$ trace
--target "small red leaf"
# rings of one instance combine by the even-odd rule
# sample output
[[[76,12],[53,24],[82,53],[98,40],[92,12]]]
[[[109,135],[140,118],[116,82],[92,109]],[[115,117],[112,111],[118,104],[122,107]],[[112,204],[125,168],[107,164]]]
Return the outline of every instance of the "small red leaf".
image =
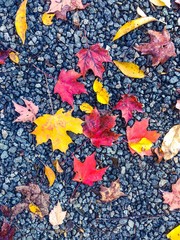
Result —
[[[76,72],[73,70],[69,70],[67,71],[63,69],[60,73],[56,84],[54,89],[54,93],[58,93],[62,99],[62,101],[68,102],[72,107],[73,105],[73,95],[77,94],[86,93],[86,90],[83,83],[77,82],[77,80],[81,75],[81,74]]]
[[[93,154],[87,157],[83,163],[79,160],[76,158],[74,158],[74,172],[76,173],[73,179],[73,181],[81,182],[90,186],[92,186],[94,182],[102,180],[102,176],[104,175],[106,170],[107,170],[107,166],[106,168],[98,169],[96,169],[96,165],[95,154],[94,152]]]
[[[102,75],[105,70],[103,64],[101,63],[106,62],[112,62],[111,58],[109,55],[108,51],[102,48],[101,47],[99,43],[93,45],[88,49],[81,49],[76,55],[79,59],[78,64],[77,64],[80,68],[83,77],[85,77],[87,71],[91,69],[94,73],[94,75],[100,77],[102,80]]]
[[[10,51],[11,50],[4,50],[0,51],[0,62],[1,66],[3,64],[5,64],[5,62],[9,55]]]
[[[122,99],[118,101],[118,102],[114,108],[116,110],[121,110],[122,112],[122,117],[125,118],[126,123],[126,125],[131,118],[132,120],[132,115],[133,111],[143,112],[142,111],[142,105],[137,99],[135,96],[127,94],[123,94],[125,95],[122,95]]]
[[[83,127],[83,132],[86,137],[90,138],[91,141],[94,146],[99,147],[103,145],[106,146],[111,146],[113,142],[117,140],[120,135],[110,130],[115,126],[116,122],[116,116],[102,115],[100,115],[100,114],[96,108],[88,115],[86,115],[85,119],[85,123]]]

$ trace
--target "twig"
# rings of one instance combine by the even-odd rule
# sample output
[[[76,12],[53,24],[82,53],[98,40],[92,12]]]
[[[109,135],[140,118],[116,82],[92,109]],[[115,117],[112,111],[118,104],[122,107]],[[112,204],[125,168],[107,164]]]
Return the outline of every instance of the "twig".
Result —
[[[70,200],[74,198],[75,195],[79,186],[80,186],[81,182],[79,182],[75,188],[69,200],[70,203]]]

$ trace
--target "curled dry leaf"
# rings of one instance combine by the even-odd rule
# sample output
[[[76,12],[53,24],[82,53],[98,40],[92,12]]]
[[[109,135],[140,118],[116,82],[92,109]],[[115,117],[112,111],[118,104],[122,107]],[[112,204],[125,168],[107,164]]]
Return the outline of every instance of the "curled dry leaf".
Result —
[[[50,213],[49,216],[49,221],[53,226],[57,226],[62,224],[65,218],[67,212],[66,211],[62,211],[62,209],[59,200],[56,206],[54,206],[54,207]]]
[[[157,21],[158,20],[153,17],[140,17],[142,18],[138,18],[130,21],[126,23],[122,26],[119,29],[115,35],[113,39],[113,41],[117,40],[118,39],[124,35],[137,28],[145,24],[153,21]]]
[[[139,68],[139,66],[133,63],[129,62],[125,62],[113,61],[114,63],[123,74],[129,77],[134,78],[144,78],[145,76],[144,72]]]
[[[166,235],[168,239],[169,238],[171,240],[179,240],[180,238],[180,225],[179,225],[173,229]]]
[[[49,166],[45,165],[44,169],[46,177],[47,177],[49,183],[49,187],[51,187],[53,184],[56,178],[56,176],[54,172]]]
[[[19,113],[21,115],[15,119],[14,122],[29,122],[27,121],[33,122],[36,118],[36,114],[37,114],[39,109],[38,106],[37,106],[31,101],[29,101],[25,99],[23,99],[24,103],[25,103],[26,107],[24,107],[18,104],[13,101],[14,107],[15,107],[15,111]]]
[[[148,33],[150,36],[150,41],[149,43],[145,43],[135,46],[134,48],[139,51],[144,55],[148,55],[148,54],[152,56],[152,66],[156,66],[159,64],[164,64],[169,58],[173,56],[175,57],[176,56],[175,49],[173,42],[171,41],[169,32],[168,32],[165,27],[162,32],[162,33],[157,31],[149,30],[148,29]]]
[[[19,53],[11,51],[9,54],[9,58],[12,59],[10,60],[17,64],[19,63]]]
[[[102,83],[97,80],[99,79],[95,79],[94,83],[93,84],[93,89],[96,93],[97,101],[102,104],[108,104],[109,102],[109,94],[105,88],[103,87]]]
[[[49,26],[53,24],[52,20],[55,15],[56,14],[50,13],[45,12],[42,16],[42,20],[43,24]]]
[[[177,100],[176,106],[175,107],[180,110],[180,100]]]
[[[136,12],[137,10],[138,15],[141,17],[147,17],[147,16],[144,12],[140,7],[137,7]]]
[[[163,192],[164,203],[168,204],[170,208],[169,207],[170,211],[177,209],[179,209],[180,207],[180,177],[175,184],[172,184],[172,192]]]
[[[5,64],[5,62],[9,55],[10,50],[1,50],[0,53],[0,65]]]
[[[27,0],[24,0],[21,4],[16,14],[15,21],[15,25],[17,33],[21,39],[24,45],[25,40],[27,27],[28,27],[26,21],[26,8]]]
[[[53,161],[53,165],[58,173],[63,173],[63,170],[60,165],[58,160],[54,160],[56,161]]]
[[[85,112],[86,113],[91,113],[93,111],[93,107],[89,104],[84,102],[84,104],[83,102],[80,106],[80,110]]]
[[[166,6],[170,8],[171,4],[170,0],[149,0],[150,2],[156,6]]]
[[[164,157],[165,160],[169,160],[175,156],[176,155],[177,155],[180,150],[180,124],[172,127],[167,134],[166,134],[162,143],[161,150],[163,151]]]
[[[123,192],[120,191],[120,186],[119,179],[115,180],[117,181],[112,182],[110,187],[108,188],[109,187],[100,186],[101,201],[106,202],[108,202],[118,199],[119,197],[126,196]]]

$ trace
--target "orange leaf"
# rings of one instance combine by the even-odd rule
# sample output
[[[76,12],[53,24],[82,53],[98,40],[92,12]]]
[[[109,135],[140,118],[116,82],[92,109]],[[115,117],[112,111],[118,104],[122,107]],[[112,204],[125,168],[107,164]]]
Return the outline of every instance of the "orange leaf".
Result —
[[[56,178],[54,171],[48,166],[46,164],[44,170],[45,170],[45,174],[49,182],[49,186],[50,188],[53,184]]]
[[[56,161],[53,161],[53,165],[55,168],[57,172],[62,173],[63,173],[63,170],[60,165],[58,160],[54,160]]]

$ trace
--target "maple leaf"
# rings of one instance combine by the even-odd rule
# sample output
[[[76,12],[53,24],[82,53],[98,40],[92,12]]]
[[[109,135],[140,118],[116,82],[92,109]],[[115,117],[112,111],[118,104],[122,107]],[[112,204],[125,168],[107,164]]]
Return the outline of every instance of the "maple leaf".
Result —
[[[69,111],[64,113],[64,109],[59,109],[54,115],[46,114],[36,119],[34,122],[37,126],[33,132],[31,134],[37,135],[36,136],[36,140],[38,145],[46,142],[50,139],[51,139],[53,151],[57,149],[58,149],[63,152],[66,152],[68,148],[68,145],[73,142],[71,138],[67,133],[68,130],[77,134],[81,134],[82,132],[82,128],[81,124],[84,122],[81,119],[72,117],[71,113],[73,111]]]
[[[100,169],[96,169],[96,166],[95,153],[94,153],[87,157],[83,163],[81,161],[74,157],[74,172],[76,173],[73,179],[73,181],[81,182],[90,186],[92,186],[94,182],[102,180],[102,177],[105,173],[108,167],[107,167]]]
[[[9,223],[4,220],[0,229],[0,240],[13,240],[14,238],[15,230],[16,229],[9,224]]]
[[[77,80],[81,75],[81,74],[76,72],[73,70],[69,70],[67,71],[63,69],[60,73],[56,84],[54,89],[54,93],[58,93],[62,99],[62,101],[68,102],[72,107],[73,105],[73,95],[77,94],[86,93],[87,93],[83,83],[77,82]]]
[[[37,114],[39,109],[38,106],[37,106],[31,101],[30,101],[23,99],[23,100],[25,103],[26,107],[24,107],[18,104],[13,101],[14,107],[15,107],[15,111],[19,113],[20,115],[19,117],[14,120],[14,122],[26,122],[31,121],[29,122],[34,122],[34,121],[36,118],[36,114]]]
[[[125,119],[126,123],[126,125],[131,118],[132,120],[132,115],[133,111],[143,112],[142,111],[142,105],[137,99],[135,96],[127,94],[123,94],[125,95],[122,95],[122,99],[118,101],[116,105],[113,109],[117,110],[121,110],[122,112],[122,117]]]
[[[127,136],[129,148],[132,154],[133,152],[133,155],[136,151],[142,158],[145,155],[149,156],[153,154],[152,153],[151,148],[154,142],[159,138],[160,134],[155,131],[151,131],[147,130],[148,124],[149,119],[144,119],[140,121],[135,121],[134,125],[131,127],[128,126],[127,129]]]
[[[1,66],[3,64],[5,64],[5,62],[9,55],[10,51],[11,50],[1,50],[0,53],[0,62]]]
[[[119,179],[115,180],[117,181],[112,182],[110,187],[109,188],[104,186],[100,186],[101,201],[106,202],[108,202],[118,199],[119,197],[126,196],[123,192],[120,191],[120,186]]]
[[[76,55],[79,59],[78,64],[77,64],[80,68],[83,77],[85,77],[87,71],[91,69],[94,73],[94,75],[100,77],[102,80],[102,75],[105,70],[103,64],[101,63],[106,62],[112,62],[111,58],[109,55],[108,51],[102,48],[101,47],[99,43],[93,45],[88,49],[81,49]]]
[[[100,114],[96,108],[90,113],[91,114],[85,116],[85,123],[83,126],[83,132],[86,137],[90,138],[91,141],[94,146],[99,147],[103,145],[106,146],[111,146],[113,142],[117,140],[120,135],[121,134],[116,134],[115,132],[111,131],[111,127],[112,129],[115,125],[117,116],[101,115]]]
[[[49,215],[49,221],[53,226],[57,226],[62,224],[66,215],[67,212],[66,211],[62,211],[62,209],[59,200],[56,206],[54,206],[54,207],[51,211]]]
[[[150,41],[149,43],[145,43],[135,46],[134,48],[139,51],[142,52],[143,55],[147,55],[148,54],[152,55],[152,66],[156,66],[159,64],[164,64],[169,58],[173,56],[175,57],[176,56],[175,49],[173,42],[170,39],[170,35],[168,31],[167,31],[165,27],[162,32],[162,33],[157,31],[149,30],[148,29],[148,33],[150,36]]]
[[[72,11],[76,9],[84,9],[90,4],[87,4],[83,5],[81,0],[51,0],[51,4],[49,9],[47,13],[55,13],[57,19],[67,20],[66,16],[67,12]]]
[[[172,192],[163,192],[164,203],[168,204],[171,207],[169,208],[171,211],[175,209],[179,209],[180,207],[180,177],[175,184],[172,184]]]

